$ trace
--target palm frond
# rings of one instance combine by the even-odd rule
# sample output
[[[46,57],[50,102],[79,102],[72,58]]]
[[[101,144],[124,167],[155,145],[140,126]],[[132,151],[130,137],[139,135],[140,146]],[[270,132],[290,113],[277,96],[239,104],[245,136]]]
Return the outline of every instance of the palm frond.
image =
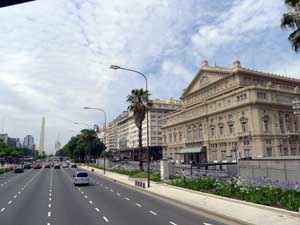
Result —
[[[294,51],[298,53],[299,51],[300,53],[300,29],[297,29],[297,30],[290,34],[289,38],[288,39],[290,42]]]
[[[295,26],[296,26],[294,13],[287,13],[283,14],[281,21],[281,28],[295,28]]]

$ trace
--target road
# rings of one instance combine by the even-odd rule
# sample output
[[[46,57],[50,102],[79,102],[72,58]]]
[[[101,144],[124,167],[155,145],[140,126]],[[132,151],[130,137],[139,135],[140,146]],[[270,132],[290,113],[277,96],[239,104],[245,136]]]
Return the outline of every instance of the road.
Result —
[[[7,225],[97,225],[101,224],[124,225],[197,225],[223,225],[224,223],[219,222],[209,216],[198,215],[157,198],[154,198],[143,193],[103,178],[97,175],[90,173],[91,183],[89,186],[83,186],[75,187],[72,182],[72,177],[76,169],[67,168],[65,169],[53,169],[27,170],[22,174],[7,173],[0,176],[0,225]]]

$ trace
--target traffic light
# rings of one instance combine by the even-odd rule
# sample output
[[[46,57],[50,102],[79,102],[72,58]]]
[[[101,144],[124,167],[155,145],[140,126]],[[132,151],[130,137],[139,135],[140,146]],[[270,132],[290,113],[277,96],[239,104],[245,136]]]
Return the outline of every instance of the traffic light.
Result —
[[[0,0],[0,8],[14,5],[28,2],[34,1],[36,0]]]

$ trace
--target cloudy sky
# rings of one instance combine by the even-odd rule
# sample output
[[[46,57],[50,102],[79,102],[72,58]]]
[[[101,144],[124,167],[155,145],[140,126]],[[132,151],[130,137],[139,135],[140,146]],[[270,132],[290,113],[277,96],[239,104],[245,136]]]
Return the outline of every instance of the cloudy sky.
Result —
[[[38,144],[41,117],[46,116],[46,146],[48,151],[53,151],[54,143],[59,133],[63,144],[84,126],[73,125],[74,121],[86,123],[103,125],[103,115],[99,112],[83,110],[82,106],[103,107],[107,112],[109,121],[127,107],[125,99],[132,88],[143,87],[144,83],[140,77],[126,72],[109,70],[109,64],[115,64],[139,70],[147,74],[149,79],[149,87],[153,98],[178,98],[200,67],[201,61],[208,60],[211,65],[230,66],[234,60],[239,59],[243,66],[300,78],[300,55],[293,53],[287,40],[289,31],[282,31],[279,26],[282,13],[287,10],[282,0],[160,0],[38,0],[34,2],[0,9],[0,132],[8,132],[10,136],[23,138],[27,134],[33,134]]]

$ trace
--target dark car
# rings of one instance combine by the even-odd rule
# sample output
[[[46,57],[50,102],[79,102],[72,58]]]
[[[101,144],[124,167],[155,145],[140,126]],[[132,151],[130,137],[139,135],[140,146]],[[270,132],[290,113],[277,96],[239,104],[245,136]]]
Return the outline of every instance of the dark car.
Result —
[[[16,168],[14,172],[17,173],[24,173],[24,169],[22,168]]]
[[[46,168],[51,168],[51,165],[49,164],[47,164],[43,167]]]
[[[39,164],[35,164],[33,168],[36,169],[41,169],[43,167]]]
[[[73,164],[72,163],[71,168],[77,168],[77,164]]]
[[[34,167],[30,164],[25,164],[24,167],[24,169],[30,169]]]
[[[54,169],[60,169],[60,164],[55,164],[54,167]]]

